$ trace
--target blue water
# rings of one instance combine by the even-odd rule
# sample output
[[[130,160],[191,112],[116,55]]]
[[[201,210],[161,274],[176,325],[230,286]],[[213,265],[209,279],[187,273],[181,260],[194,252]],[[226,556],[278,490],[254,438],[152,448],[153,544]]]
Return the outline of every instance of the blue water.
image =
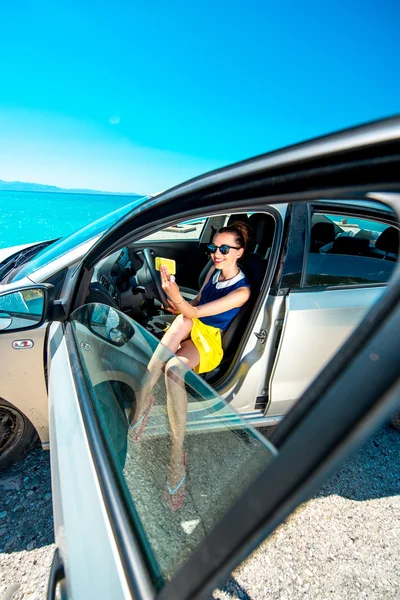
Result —
[[[87,224],[112,211],[133,201],[138,196],[120,195],[81,194],[38,192],[8,192],[0,191],[0,248],[49,239],[67,236]]]

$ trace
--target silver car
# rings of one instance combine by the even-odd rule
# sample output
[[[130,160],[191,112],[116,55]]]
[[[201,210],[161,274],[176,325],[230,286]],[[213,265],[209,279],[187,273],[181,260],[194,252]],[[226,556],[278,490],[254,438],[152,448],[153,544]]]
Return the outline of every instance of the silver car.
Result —
[[[306,202],[299,203],[295,197],[289,202],[274,205],[270,192],[259,190],[253,193],[248,190],[238,197],[225,191],[238,180],[252,181],[258,171],[275,172],[281,161],[293,160],[293,170],[303,154],[313,165],[312,153],[324,155],[336,146],[343,151],[354,137],[341,136],[295,149],[258,158],[203,177],[154,198],[144,197],[63,239],[28,246],[6,257],[0,255],[0,357],[0,468],[4,468],[23,453],[38,434],[44,449],[49,445],[48,399],[49,337],[51,323],[65,323],[76,308],[98,302],[117,311],[120,319],[133,319],[151,345],[155,337],[160,337],[171,318],[160,308],[165,299],[154,265],[155,256],[173,258],[177,265],[177,280],[186,298],[194,297],[201,285],[209,266],[205,249],[214,231],[234,218],[247,221],[252,231],[251,243],[242,265],[252,284],[252,296],[224,336],[224,359],[216,370],[206,375],[205,379],[225,402],[217,404],[205,422],[202,408],[193,406],[188,426],[217,428],[240,418],[256,426],[274,425],[280,421],[381,295],[395,268],[398,255],[399,231],[395,212],[383,202],[386,195],[369,187],[356,193],[310,191]],[[110,363],[114,386],[124,395],[134,399],[135,383],[122,371]],[[109,382],[110,373],[102,373]],[[119,350],[114,359],[119,362]]]
[[[3,467],[24,451],[36,430],[45,448],[50,441],[57,552],[50,582],[51,595],[60,581],[71,598],[89,597],[198,598],[255,544],[274,525],[274,502],[279,499],[280,518],[300,496],[291,496],[288,488],[300,475],[302,481],[333,452],[349,427],[365,416],[376,401],[379,369],[391,381],[394,358],[381,351],[381,342],[373,344],[370,328],[356,328],[369,310],[369,325],[391,318],[390,295],[384,292],[397,267],[399,232],[397,215],[399,118],[330,136],[260,157],[205,175],[153,198],[141,198],[131,208],[70,237],[50,244],[27,261],[21,253],[1,263],[0,309],[2,445]],[[134,402],[150,359],[169,320],[160,306],[166,302],[154,264],[156,255],[176,260],[178,285],[188,299],[196,293],[208,268],[205,247],[219,227],[236,218],[249,222],[253,238],[242,266],[252,284],[252,296],[224,336],[224,359],[217,369],[201,378],[189,370],[185,376],[189,402],[186,441],[189,465],[188,498],[179,514],[171,513],[162,501],[170,448],[165,386],[161,382],[155,391],[157,401],[140,446],[128,436],[126,413]],[[345,372],[361,351],[360,341],[368,348],[366,386],[358,380],[362,367]],[[269,441],[252,428],[279,424],[296,402]],[[344,349],[325,370],[332,357],[354,331]],[[388,323],[389,347],[397,341]],[[335,403],[327,396],[336,384]],[[395,406],[391,396],[384,406]]]

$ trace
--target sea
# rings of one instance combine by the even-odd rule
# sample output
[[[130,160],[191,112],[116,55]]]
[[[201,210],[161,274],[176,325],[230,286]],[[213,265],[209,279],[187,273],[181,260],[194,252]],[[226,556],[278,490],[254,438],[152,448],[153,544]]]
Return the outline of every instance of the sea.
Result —
[[[109,213],[135,200],[138,195],[68,193],[24,191],[0,191],[0,248],[5,248],[22,244],[67,236],[84,226]]]

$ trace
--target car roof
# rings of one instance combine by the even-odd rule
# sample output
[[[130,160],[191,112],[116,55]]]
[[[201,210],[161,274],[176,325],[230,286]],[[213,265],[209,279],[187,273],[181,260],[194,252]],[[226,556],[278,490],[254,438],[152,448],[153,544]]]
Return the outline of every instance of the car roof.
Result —
[[[322,198],[314,202],[317,204],[322,204],[332,205],[333,203],[340,204],[341,207],[358,207],[361,209],[368,209],[376,211],[388,211],[394,213],[394,209],[386,204],[389,199],[387,194],[376,194],[377,199],[379,195],[381,201],[369,199],[372,194],[368,194],[363,198],[342,199]],[[400,199],[400,194],[391,194],[391,200],[395,196]]]

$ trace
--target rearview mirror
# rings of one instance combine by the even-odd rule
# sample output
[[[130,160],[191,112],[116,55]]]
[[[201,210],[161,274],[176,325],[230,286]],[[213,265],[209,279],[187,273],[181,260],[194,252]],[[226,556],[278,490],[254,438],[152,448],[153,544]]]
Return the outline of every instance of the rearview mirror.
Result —
[[[119,347],[123,346],[131,339],[135,332],[134,328],[124,316],[124,315],[113,308],[109,306],[101,304],[89,304],[88,309],[90,313],[89,329],[100,338],[114,345]]]

